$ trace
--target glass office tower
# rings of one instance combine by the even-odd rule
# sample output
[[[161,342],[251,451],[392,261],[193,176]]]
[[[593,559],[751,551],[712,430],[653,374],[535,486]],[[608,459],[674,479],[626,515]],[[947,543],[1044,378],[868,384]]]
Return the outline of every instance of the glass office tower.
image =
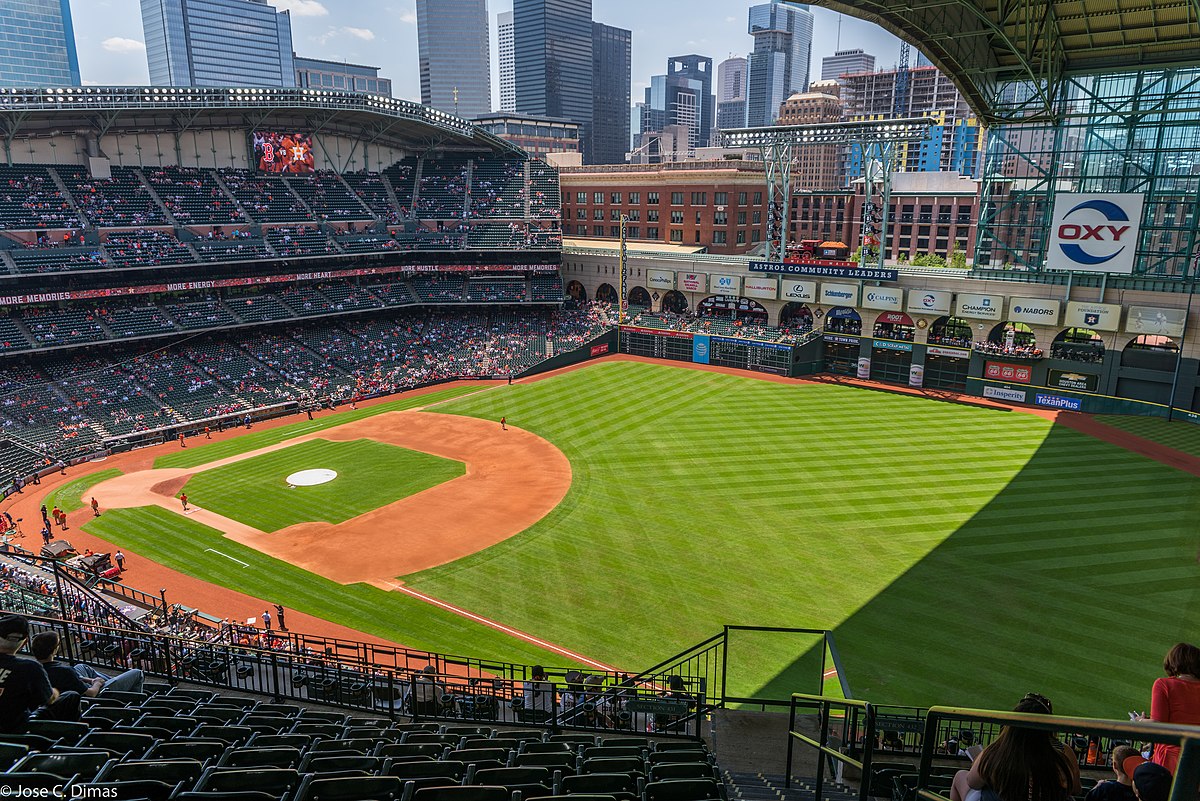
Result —
[[[416,0],[420,81],[423,104],[470,119],[487,114],[492,110],[489,37],[490,31],[486,0]]]
[[[81,81],[71,17],[69,0],[0,0],[0,87],[10,88],[19,87],[79,86]]]

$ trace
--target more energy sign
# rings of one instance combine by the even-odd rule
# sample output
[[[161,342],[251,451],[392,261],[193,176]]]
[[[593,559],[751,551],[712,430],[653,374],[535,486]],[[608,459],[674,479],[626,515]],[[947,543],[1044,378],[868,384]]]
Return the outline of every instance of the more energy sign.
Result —
[[[1143,213],[1144,195],[1140,193],[1057,193],[1052,221],[1046,267],[1057,270],[1129,274],[1133,272]]]

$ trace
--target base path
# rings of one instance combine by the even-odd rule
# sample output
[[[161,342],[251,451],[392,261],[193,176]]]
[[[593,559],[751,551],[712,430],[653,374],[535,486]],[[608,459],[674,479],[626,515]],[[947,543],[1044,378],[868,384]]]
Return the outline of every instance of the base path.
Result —
[[[396,411],[360,420],[192,468],[148,470],[126,474],[95,485],[92,491],[109,509],[157,505],[183,515],[181,503],[173,496],[190,475],[317,439],[334,441],[373,440],[465,463],[466,474],[338,524],[320,522],[297,524],[270,534],[195,506],[186,516],[221,531],[232,540],[341,583],[368,582],[390,579],[460,559],[520,533],[550,512],[563,499],[572,481],[569,461],[554,445],[536,435],[511,426],[505,431],[494,421],[417,411]],[[294,468],[318,466],[298,464]]]

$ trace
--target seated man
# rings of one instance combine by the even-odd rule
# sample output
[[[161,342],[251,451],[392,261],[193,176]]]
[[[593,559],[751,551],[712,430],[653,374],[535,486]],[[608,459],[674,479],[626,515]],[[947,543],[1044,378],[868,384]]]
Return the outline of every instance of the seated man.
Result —
[[[29,624],[25,618],[15,615],[0,616],[0,733],[18,734],[27,731],[31,712],[44,719],[78,721],[80,713],[80,695],[74,692],[62,693],[52,687],[44,669],[38,662],[16,657],[17,653],[29,637]]]
[[[140,669],[131,669],[111,678],[100,673],[87,664],[81,663],[72,666],[55,660],[60,644],[60,638],[57,632],[47,631],[35,635],[31,640],[30,649],[33,656],[43,666],[52,686],[57,690],[63,692],[73,691],[87,697],[94,697],[108,690],[142,693],[144,674]]]
[[[414,716],[438,716],[441,712],[441,700],[446,691],[445,685],[437,679],[437,668],[433,665],[427,665],[414,677],[412,695],[412,711]]]
[[[541,665],[531,667],[531,680],[525,682],[523,691],[524,713],[520,719],[530,722],[544,722],[554,715],[555,703],[555,686],[547,680],[547,675],[545,670]]]

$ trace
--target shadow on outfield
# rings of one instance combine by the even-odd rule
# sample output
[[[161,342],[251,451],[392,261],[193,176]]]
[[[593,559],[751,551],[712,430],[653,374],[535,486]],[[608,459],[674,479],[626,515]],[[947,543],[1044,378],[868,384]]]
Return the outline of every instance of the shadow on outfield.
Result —
[[[1200,480],[1056,424],[1022,470],[993,499],[924,558],[834,629],[853,697],[885,704],[941,704],[1008,708],[1027,692],[1039,691],[1054,699],[1056,712],[1124,718],[1126,711],[1148,709],[1151,682],[1159,675],[1163,654],[1178,640],[1194,641],[1200,626],[1200,572],[1196,520],[1200,510]],[[780,686],[798,678],[810,655],[804,654],[760,688],[761,693],[779,694]],[[847,564],[844,580],[854,581],[854,565]],[[870,548],[873,535],[864,534],[863,548]]]

